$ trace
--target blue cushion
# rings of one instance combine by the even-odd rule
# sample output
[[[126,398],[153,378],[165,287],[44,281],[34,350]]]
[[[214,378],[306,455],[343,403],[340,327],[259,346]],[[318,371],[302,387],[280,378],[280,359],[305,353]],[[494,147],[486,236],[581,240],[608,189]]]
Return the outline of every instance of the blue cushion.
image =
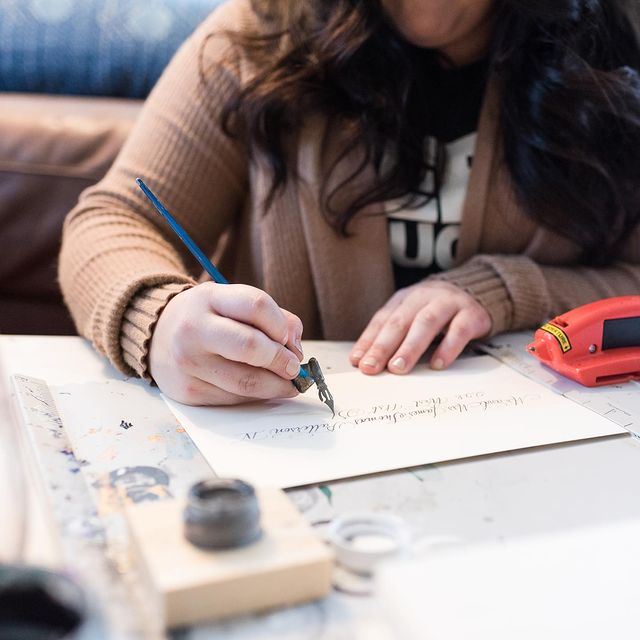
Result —
[[[0,91],[57,93],[130,97],[145,97],[180,44],[222,0],[1,0],[0,5]]]

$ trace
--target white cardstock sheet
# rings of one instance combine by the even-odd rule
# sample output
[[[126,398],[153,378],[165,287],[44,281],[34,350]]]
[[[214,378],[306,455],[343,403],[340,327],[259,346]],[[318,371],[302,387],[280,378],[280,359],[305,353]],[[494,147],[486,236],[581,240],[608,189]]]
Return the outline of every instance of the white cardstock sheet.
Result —
[[[173,412],[218,475],[245,479],[259,485],[273,485],[284,488],[499,452],[624,433],[616,424],[530,380],[489,356],[478,356],[457,361],[449,370],[435,372],[423,365],[406,377],[389,374],[366,376],[358,371],[326,375],[326,380],[335,400],[336,417],[319,401],[315,387],[294,399],[254,403],[231,407],[191,407],[166,399]]]

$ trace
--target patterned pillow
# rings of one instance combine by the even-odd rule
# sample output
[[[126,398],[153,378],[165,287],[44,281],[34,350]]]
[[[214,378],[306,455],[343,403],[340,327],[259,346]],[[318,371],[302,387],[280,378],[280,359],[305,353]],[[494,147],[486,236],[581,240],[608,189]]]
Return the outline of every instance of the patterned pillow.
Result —
[[[33,92],[134,97],[145,97],[180,44],[194,29],[222,0],[0,0],[0,91]]]

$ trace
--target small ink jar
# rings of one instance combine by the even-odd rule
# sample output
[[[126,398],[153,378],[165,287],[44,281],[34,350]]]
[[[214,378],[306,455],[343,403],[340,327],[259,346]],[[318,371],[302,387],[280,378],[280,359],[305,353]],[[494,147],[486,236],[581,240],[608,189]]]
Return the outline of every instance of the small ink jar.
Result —
[[[189,491],[187,498],[187,505],[184,511],[184,525],[185,537],[195,546],[205,549],[228,549],[250,545],[262,535],[258,500],[253,485],[237,479],[212,478],[193,485]]]
[[[0,638],[6,640],[106,640],[105,630],[100,617],[90,604],[80,586],[68,576],[43,569],[19,565],[0,565]]]

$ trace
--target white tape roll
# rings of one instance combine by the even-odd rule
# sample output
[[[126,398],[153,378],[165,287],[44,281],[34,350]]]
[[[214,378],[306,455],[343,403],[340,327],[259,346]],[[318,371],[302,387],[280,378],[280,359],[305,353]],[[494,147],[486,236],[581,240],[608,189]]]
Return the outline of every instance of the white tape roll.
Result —
[[[407,527],[403,520],[393,515],[363,512],[347,514],[336,518],[330,525],[327,531],[327,537],[335,552],[338,563],[351,570],[360,573],[372,573],[376,565],[383,560],[400,555],[408,549],[409,543],[409,535]]]

